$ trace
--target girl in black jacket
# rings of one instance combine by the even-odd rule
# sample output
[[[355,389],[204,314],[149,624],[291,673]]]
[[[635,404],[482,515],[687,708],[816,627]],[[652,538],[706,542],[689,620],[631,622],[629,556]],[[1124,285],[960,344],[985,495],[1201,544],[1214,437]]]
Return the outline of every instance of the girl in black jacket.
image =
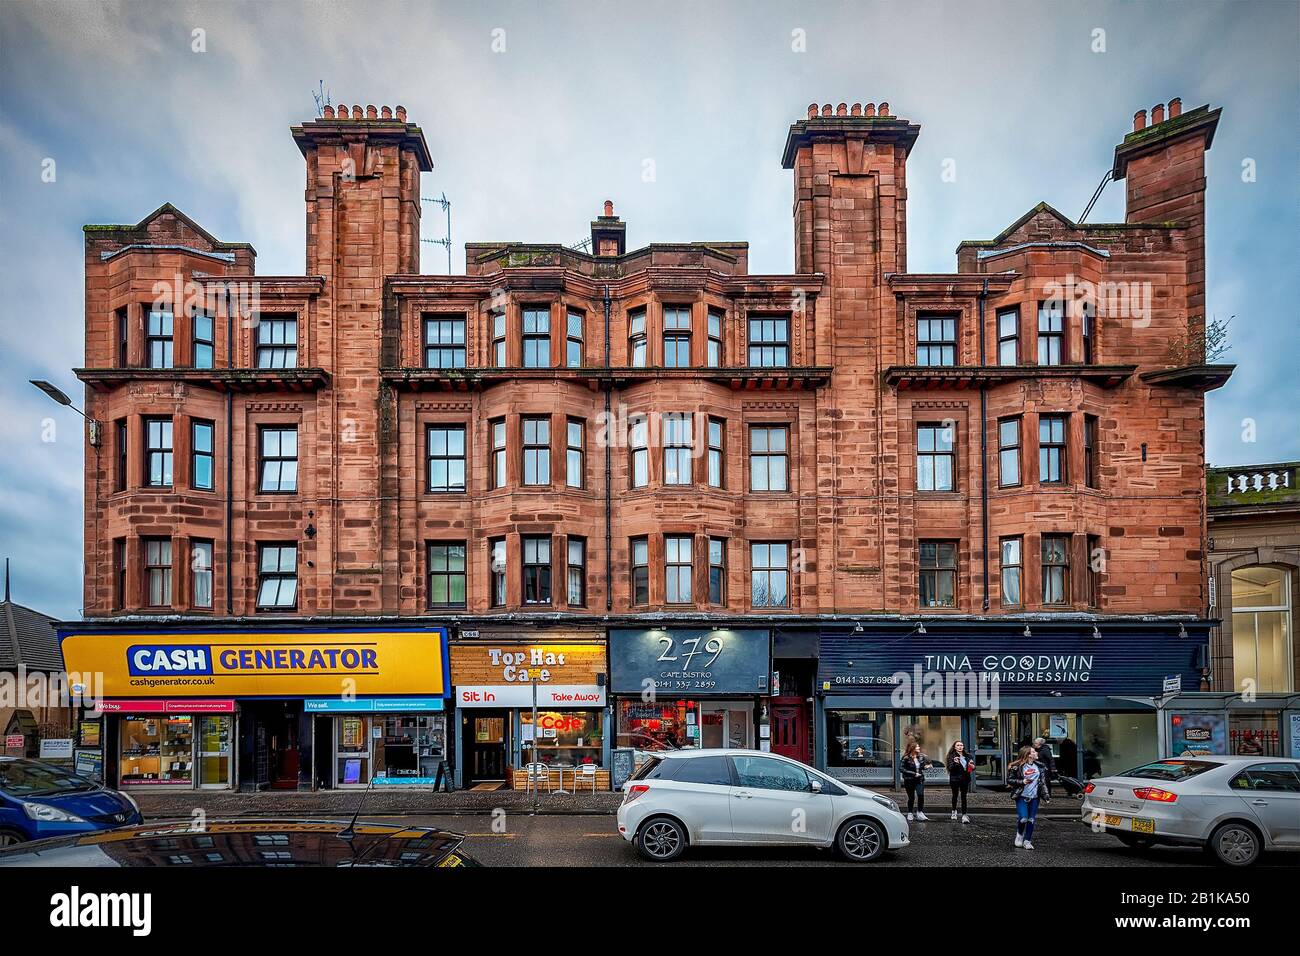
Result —
[[[928,819],[924,813],[924,788],[925,784],[924,771],[933,765],[919,744],[914,739],[906,746],[904,754],[900,762],[900,768],[903,784],[908,797],[907,819],[924,821]]]
[[[952,820],[958,820],[958,801],[960,796],[962,824],[969,824],[970,820],[967,811],[967,795],[974,776],[974,761],[966,751],[962,741],[955,741],[950,749],[945,760],[952,797]]]

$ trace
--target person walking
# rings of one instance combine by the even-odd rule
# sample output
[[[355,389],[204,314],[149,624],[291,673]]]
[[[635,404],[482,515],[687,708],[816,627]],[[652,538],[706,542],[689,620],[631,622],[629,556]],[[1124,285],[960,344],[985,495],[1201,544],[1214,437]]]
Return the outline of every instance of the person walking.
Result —
[[[961,813],[961,822],[968,825],[970,821],[967,811],[967,797],[974,775],[974,763],[965,750],[964,742],[956,740],[950,748],[945,761],[952,798],[952,807],[951,820],[958,820],[958,802],[960,797]]]
[[[1042,778],[1040,790],[1042,803],[1046,804],[1051,802],[1051,782],[1056,773],[1056,763],[1050,747],[1044,737],[1039,736],[1034,739],[1033,746],[1036,752],[1037,760],[1042,772]]]
[[[1031,747],[1022,747],[1016,759],[1008,768],[1007,781],[1017,805],[1017,828],[1015,842],[1016,848],[1033,849],[1032,837],[1038,809],[1042,784],[1042,768],[1037,762],[1035,749]]]
[[[907,744],[900,765],[900,769],[904,787],[907,794],[907,819],[924,821],[929,820],[924,813],[924,794],[925,782],[924,771],[933,765],[917,741],[913,740]]]

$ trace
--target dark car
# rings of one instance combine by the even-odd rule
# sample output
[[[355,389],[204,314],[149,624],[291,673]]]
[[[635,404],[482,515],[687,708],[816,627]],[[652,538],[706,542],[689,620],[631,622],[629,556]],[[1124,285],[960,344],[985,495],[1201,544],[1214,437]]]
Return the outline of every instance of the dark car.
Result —
[[[88,778],[57,766],[32,759],[0,757],[0,848],[38,839],[99,831],[143,822],[139,808],[129,796],[107,788]]]
[[[220,819],[200,826],[189,820],[160,822],[126,827],[112,831],[41,840],[0,851],[0,866],[145,867],[193,868],[198,867],[435,867],[480,866],[458,849],[465,838],[460,834],[435,828],[303,819]]]

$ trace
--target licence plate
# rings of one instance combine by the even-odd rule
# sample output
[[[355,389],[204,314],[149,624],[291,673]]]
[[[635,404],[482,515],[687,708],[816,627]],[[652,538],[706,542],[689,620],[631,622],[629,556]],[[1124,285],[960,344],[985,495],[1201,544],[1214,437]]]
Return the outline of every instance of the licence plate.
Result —
[[[1141,833],[1155,833],[1155,828],[1154,819],[1145,818],[1135,818],[1132,819],[1132,832]]]
[[[1126,818],[1110,814],[1105,814],[1105,825],[1113,827],[1122,827],[1126,821]]]

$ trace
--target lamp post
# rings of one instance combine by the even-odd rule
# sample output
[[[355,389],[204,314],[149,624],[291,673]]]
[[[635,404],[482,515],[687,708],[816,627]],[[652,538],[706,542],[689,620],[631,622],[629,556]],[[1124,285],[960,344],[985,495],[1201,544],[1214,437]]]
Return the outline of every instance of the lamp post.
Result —
[[[75,406],[69,396],[56,386],[46,380],[28,380],[36,387],[57,403],[70,408],[84,418],[87,423],[89,445],[98,447],[100,443],[100,423]]]

